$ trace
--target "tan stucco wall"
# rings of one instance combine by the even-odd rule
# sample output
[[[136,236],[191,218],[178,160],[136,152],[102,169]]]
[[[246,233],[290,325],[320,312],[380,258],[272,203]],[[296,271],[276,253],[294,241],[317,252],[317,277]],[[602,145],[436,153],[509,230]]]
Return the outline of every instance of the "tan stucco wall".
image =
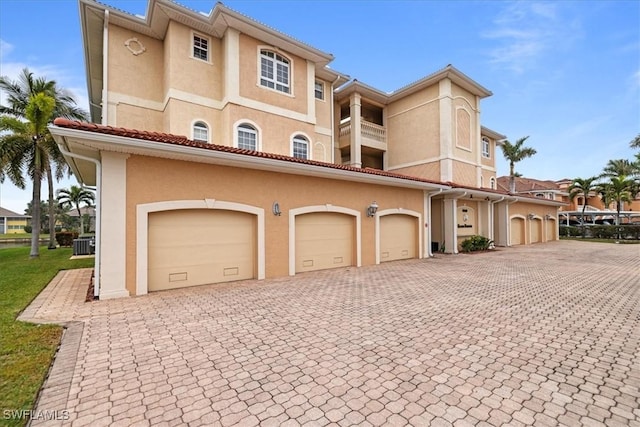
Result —
[[[316,125],[327,129],[331,129],[332,124],[331,107],[331,101],[332,97],[331,90],[331,82],[324,81],[321,79],[316,78],[317,81],[322,81],[324,84],[324,95],[325,99],[321,100],[315,99],[316,121]]]
[[[126,256],[126,282],[128,291],[135,295],[136,275],[136,208],[138,204],[172,200],[201,200],[205,198],[247,204],[265,209],[266,247],[266,278],[288,275],[288,210],[299,207],[330,204],[360,211],[362,215],[362,265],[375,264],[375,238],[374,231],[375,221],[365,215],[365,208],[375,199],[381,209],[400,208],[423,212],[423,191],[284,174],[137,156],[132,156],[127,159]],[[282,212],[282,216],[274,216],[270,211],[275,200],[279,202]],[[167,238],[172,238],[168,229]]]
[[[530,212],[537,216],[543,217],[548,214],[552,216],[557,218],[557,208],[552,206],[538,205],[538,204],[522,202],[517,202],[509,206],[509,216],[517,215],[521,215],[527,217]]]
[[[292,94],[286,94],[259,85],[258,75],[259,71],[259,46],[269,47],[265,44],[245,34],[240,34],[240,48],[240,95],[247,98],[297,112],[307,114],[307,84],[307,61],[288,52],[276,51],[290,60],[290,66],[292,81]]]
[[[123,103],[119,103],[115,110],[115,117],[113,114],[109,119],[110,123],[119,127],[149,131],[161,132],[165,132],[165,121],[162,112],[156,110],[144,108],[129,104]]]
[[[465,98],[455,97],[452,103],[452,124],[453,128],[452,132],[454,144],[453,145],[453,154],[454,158],[459,158],[476,163],[478,150],[481,149],[480,145],[480,139],[477,130],[477,122],[478,122],[474,108],[473,98],[463,97]],[[452,85],[452,89],[455,93],[457,86]]]
[[[164,99],[163,88],[164,78],[163,74],[164,64],[164,49],[162,41],[157,40],[112,24],[109,27],[109,38],[108,61],[109,66],[108,81],[108,92],[114,92],[144,99],[160,102]],[[135,55],[124,45],[129,38],[137,38],[147,50],[139,55]]]
[[[387,105],[388,166],[391,167],[437,157],[440,150],[440,131],[439,116],[440,112],[437,100],[438,92],[438,85],[430,87]]]
[[[439,162],[435,162],[431,163],[426,163],[414,166],[403,168],[394,169],[392,172],[404,175],[420,177],[424,179],[431,180],[437,182],[440,180],[440,169]]]
[[[496,179],[496,175],[495,172],[484,169],[482,171],[483,184],[483,188],[491,188],[490,181],[492,177]],[[497,185],[497,179],[494,184],[494,190]]]
[[[195,32],[197,34],[208,39],[209,55],[209,61],[207,62],[192,57],[193,32],[189,27],[171,20],[165,40],[165,91],[170,88],[208,98],[218,100],[222,99],[223,66],[221,40],[203,33]]]
[[[496,141],[490,138],[486,137],[489,141],[489,151],[491,157],[487,158],[481,155],[481,161],[482,165],[490,167],[495,168],[496,155],[500,155],[502,150],[497,149],[495,142]],[[482,141],[478,149],[482,150]]]
[[[466,163],[453,160],[453,182],[457,184],[468,186],[478,187],[480,185],[477,181],[476,166]]]
[[[221,111],[216,109],[207,107],[199,104],[187,102],[172,98],[168,101],[165,113],[165,120],[166,132],[178,135],[184,135],[191,139],[193,137],[192,132],[192,126],[195,121],[203,121],[209,126],[209,142],[214,144],[225,145],[231,145],[231,142],[223,141],[221,130],[223,126],[222,115]]]

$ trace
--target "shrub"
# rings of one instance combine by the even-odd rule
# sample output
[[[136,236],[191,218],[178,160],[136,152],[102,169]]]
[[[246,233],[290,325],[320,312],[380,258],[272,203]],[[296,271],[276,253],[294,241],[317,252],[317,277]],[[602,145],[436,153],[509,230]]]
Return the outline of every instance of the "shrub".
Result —
[[[32,231],[32,227],[31,225],[27,225],[23,227],[25,232],[30,234]]]
[[[575,226],[571,226],[561,225],[559,228],[559,232],[560,236],[567,237],[573,237],[580,236],[582,235],[582,231],[580,227]]]
[[[73,240],[79,237],[77,232],[57,232],[55,236],[57,241],[60,246],[65,247],[69,247],[73,246]]]
[[[492,249],[494,246],[494,241],[487,238],[483,236],[478,235],[474,235],[469,238],[464,240],[461,244],[462,251],[467,252],[478,251]]]

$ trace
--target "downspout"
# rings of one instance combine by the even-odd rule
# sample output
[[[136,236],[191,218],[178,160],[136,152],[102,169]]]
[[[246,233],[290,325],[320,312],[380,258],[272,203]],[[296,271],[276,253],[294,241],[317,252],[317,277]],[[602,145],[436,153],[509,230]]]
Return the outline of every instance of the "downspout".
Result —
[[[335,81],[331,82],[331,102],[330,106],[331,128],[331,164],[335,163],[335,132],[334,101],[334,86],[339,80],[342,76],[338,76]]]
[[[109,23],[109,10],[105,10],[104,24],[103,31],[103,65],[102,70],[103,84],[102,93],[101,124],[106,126],[108,123],[108,66],[109,48],[108,43],[109,33],[108,29]]]
[[[99,160],[69,152],[62,144],[58,144],[59,149],[63,155],[82,160],[88,161],[95,164],[96,168],[96,189],[98,190],[96,194],[96,229],[95,252],[95,261],[94,297],[98,297],[100,288],[100,274],[101,270],[100,266],[101,262],[101,164]]]

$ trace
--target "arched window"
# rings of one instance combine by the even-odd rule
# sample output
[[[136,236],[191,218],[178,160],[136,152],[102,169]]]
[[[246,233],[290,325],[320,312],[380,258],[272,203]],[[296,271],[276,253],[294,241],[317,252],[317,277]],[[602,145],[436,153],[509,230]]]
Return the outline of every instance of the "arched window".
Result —
[[[209,143],[209,134],[208,127],[203,121],[198,121],[193,124],[193,140],[196,141]]]
[[[305,136],[299,135],[294,135],[292,142],[292,156],[296,158],[305,159],[309,159],[309,142]]]
[[[495,189],[496,187],[496,181],[494,177],[491,177],[490,180],[490,187],[491,189]]]
[[[251,150],[256,151],[258,150],[258,133],[257,129],[253,126],[247,123],[243,123],[237,126],[237,147],[241,149]]]
[[[260,49],[260,85],[282,92],[289,94],[290,92],[290,61],[282,55],[266,49]]]

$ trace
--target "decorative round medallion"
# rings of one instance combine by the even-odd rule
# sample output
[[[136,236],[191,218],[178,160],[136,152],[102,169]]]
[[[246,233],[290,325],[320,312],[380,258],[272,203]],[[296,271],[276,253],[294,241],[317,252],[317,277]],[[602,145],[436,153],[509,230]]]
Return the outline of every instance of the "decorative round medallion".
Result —
[[[128,50],[134,55],[139,55],[145,52],[146,50],[145,46],[138,39],[134,37],[129,39],[124,43]]]

